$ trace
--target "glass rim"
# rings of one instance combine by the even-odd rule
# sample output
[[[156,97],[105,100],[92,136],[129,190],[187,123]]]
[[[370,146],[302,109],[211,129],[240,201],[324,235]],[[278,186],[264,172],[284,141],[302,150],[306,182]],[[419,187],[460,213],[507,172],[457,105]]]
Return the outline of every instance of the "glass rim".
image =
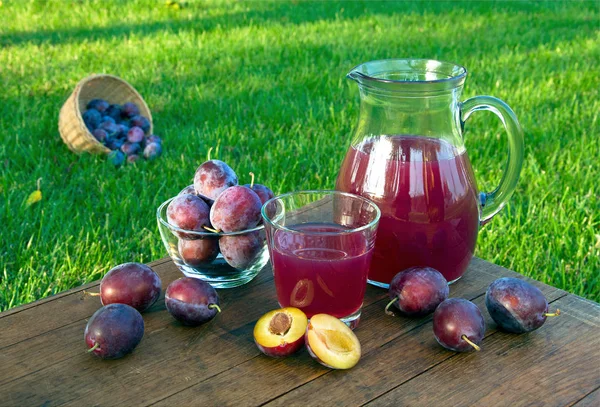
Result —
[[[454,82],[458,84],[465,78],[468,72],[464,66],[452,62],[423,58],[390,58],[370,61],[362,63],[351,69],[347,76],[351,79],[355,79],[359,78],[367,83],[369,82],[385,84],[407,85],[442,84],[448,84]],[[403,80],[379,78],[375,76],[361,72],[361,68],[371,65],[386,63],[391,63],[425,63],[425,65],[432,62],[442,66],[452,67],[458,71],[458,73],[447,78],[443,78],[428,80]],[[426,69],[420,70],[415,69],[415,71],[422,72],[434,72],[436,71]]]
[[[267,223],[276,229],[292,233],[318,235],[326,236],[345,235],[360,232],[375,226],[379,222],[381,215],[381,211],[376,203],[369,199],[356,194],[333,190],[303,190],[285,193],[274,197],[265,202],[261,209],[261,214],[263,218],[263,224]],[[333,232],[309,232],[292,229],[274,222],[266,213],[266,208],[268,204],[294,195],[305,195],[308,194],[337,195],[345,196],[362,201],[375,208],[376,217],[366,224],[358,227],[346,230]]]
[[[215,238],[226,236],[232,236],[248,234],[249,233],[259,231],[264,229],[264,223],[252,228],[240,231],[230,232],[215,232],[205,231],[207,232],[184,229],[178,227],[170,224],[162,215],[161,213],[166,206],[174,199],[179,195],[166,199],[158,208],[156,213],[158,221],[164,226],[170,229],[170,230],[180,232],[188,235],[197,236],[200,238],[212,237]]]

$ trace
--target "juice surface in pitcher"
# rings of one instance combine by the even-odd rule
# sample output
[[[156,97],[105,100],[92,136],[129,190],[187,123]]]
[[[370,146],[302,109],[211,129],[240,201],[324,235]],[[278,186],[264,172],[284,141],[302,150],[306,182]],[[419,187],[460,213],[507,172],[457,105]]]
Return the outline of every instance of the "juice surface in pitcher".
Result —
[[[367,139],[356,146],[351,146],[342,164],[336,186],[338,190],[357,194],[373,200],[380,207],[381,215],[369,276],[370,281],[380,285],[388,285],[396,273],[413,266],[428,266],[439,270],[449,282],[456,280],[465,272],[474,251],[479,225],[478,193],[466,151],[460,152],[449,143],[441,139],[406,135],[393,135]]]

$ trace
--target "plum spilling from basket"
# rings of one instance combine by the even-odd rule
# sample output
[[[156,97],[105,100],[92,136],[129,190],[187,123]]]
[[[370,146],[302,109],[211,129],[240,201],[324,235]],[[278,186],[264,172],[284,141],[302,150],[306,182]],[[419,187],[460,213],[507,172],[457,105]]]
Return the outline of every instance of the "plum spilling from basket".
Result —
[[[220,253],[225,261],[232,267],[241,270],[249,269],[265,245],[264,238],[259,230],[253,230],[262,223],[261,210],[262,204],[275,195],[267,186],[254,184],[254,174],[250,173],[252,182],[246,185],[238,185],[238,176],[231,167],[222,161],[213,159],[202,163],[195,172],[193,185],[184,188],[167,206],[167,221],[172,226],[171,230],[178,238],[177,248],[181,259],[186,265],[199,268],[210,266]]]
[[[154,134],[150,133],[151,126],[149,119],[140,114],[139,108],[135,103],[129,102],[122,105],[110,103],[102,99],[93,99],[87,105],[87,109],[82,115],[84,123],[96,140],[114,152],[119,150],[118,154],[109,155],[108,160],[117,167],[127,162],[133,163],[143,158],[149,160],[157,159],[162,153],[162,140]]]

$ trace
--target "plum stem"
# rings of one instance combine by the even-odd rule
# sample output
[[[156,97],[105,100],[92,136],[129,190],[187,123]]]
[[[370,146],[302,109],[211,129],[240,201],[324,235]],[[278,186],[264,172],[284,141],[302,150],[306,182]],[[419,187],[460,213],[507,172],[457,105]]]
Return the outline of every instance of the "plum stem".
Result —
[[[218,309],[216,310],[220,313],[222,312],[219,306],[220,305],[215,304],[211,304],[207,307],[210,309]]]
[[[211,153],[213,149],[213,147],[210,147],[207,154],[207,161],[210,161],[211,159]]]
[[[249,172],[249,174],[251,177],[251,181],[250,188],[252,189],[254,184],[255,176],[256,175],[252,172]]]
[[[93,347],[87,350],[87,353],[93,352],[95,350],[99,347],[99,343],[95,343]]]
[[[220,231],[206,226],[203,226],[203,228],[211,232],[216,233],[220,233]]]
[[[93,296],[99,296],[102,294],[98,293],[94,293],[90,292],[84,290],[84,294],[86,295]]]
[[[391,311],[389,311],[389,307],[399,299],[398,296],[391,301],[389,302],[385,308],[385,313],[388,315],[395,316],[395,314]]]
[[[466,335],[462,335],[461,338],[474,348],[476,351],[480,351],[482,349],[479,346],[470,340],[468,338]]]
[[[547,317],[552,317],[559,316],[561,314],[560,309],[558,309],[553,313],[544,313],[543,315]]]

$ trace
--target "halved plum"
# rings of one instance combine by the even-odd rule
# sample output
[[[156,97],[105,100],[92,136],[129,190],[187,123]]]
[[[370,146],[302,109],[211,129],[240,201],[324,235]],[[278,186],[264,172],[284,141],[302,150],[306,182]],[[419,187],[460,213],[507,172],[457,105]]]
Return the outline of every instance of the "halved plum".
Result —
[[[257,322],[254,329],[254,340],[257,346],[265,355],[273,357],[286,357],[298,351],[304,344],[305,334],[308,322],[306,315],[300,309],[292,307],[288,307],[271,311],[262,316]]]
[[[310,355],[321,364],[327,367],[335,369],[349,369],[355,366],[358,362],[361,356],[361,348],[359,340],[351,329],[340,320],[330,315],[324,314],[317,314],[312,317],[308,323],[305,340]]]

